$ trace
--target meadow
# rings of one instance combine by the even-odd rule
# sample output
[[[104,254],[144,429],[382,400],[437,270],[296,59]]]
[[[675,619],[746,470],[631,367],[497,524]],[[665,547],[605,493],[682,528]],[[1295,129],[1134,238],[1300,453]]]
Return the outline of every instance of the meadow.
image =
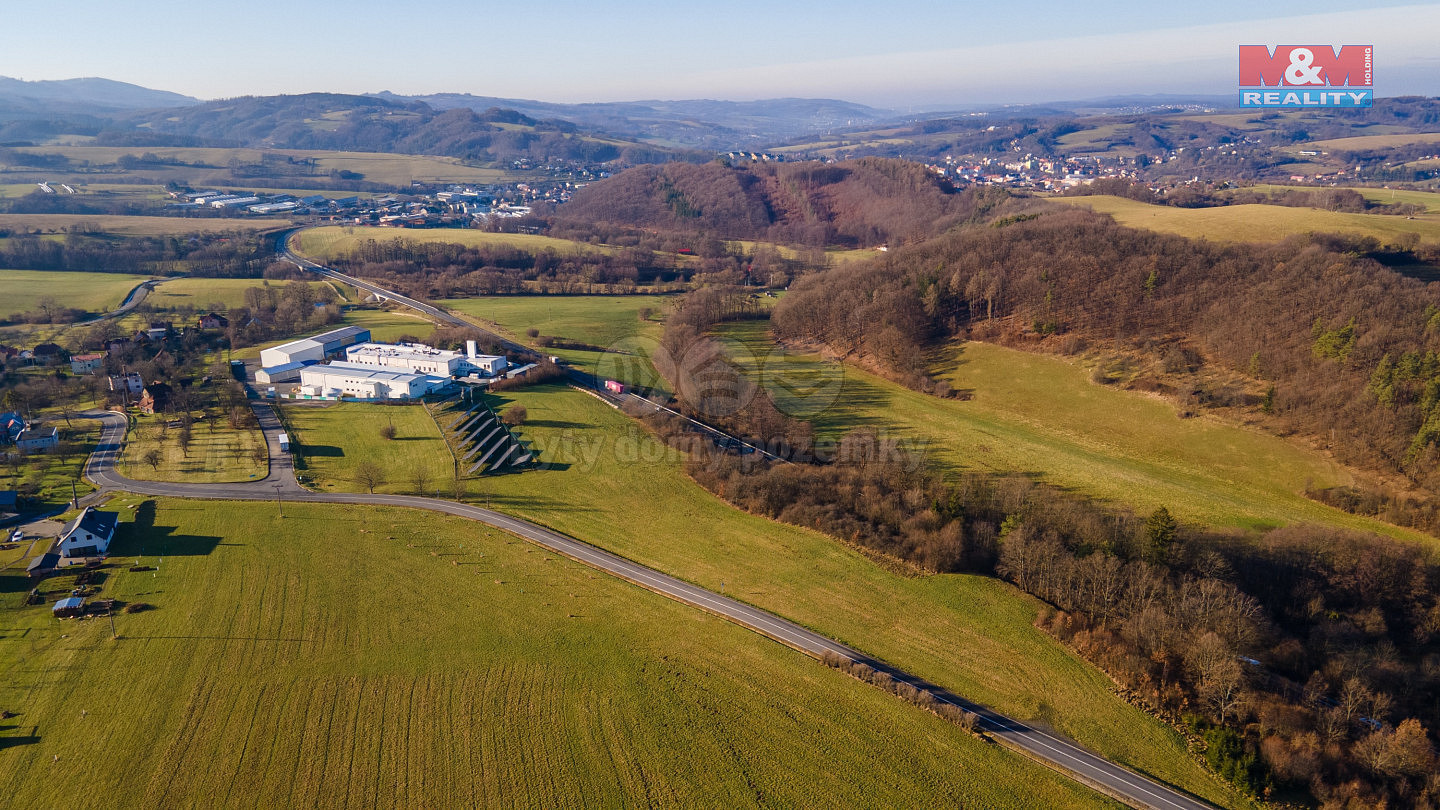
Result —
[[[265,449],[264,437],[257,429],[233,429],[222,419],[215,420],[214,426],[199,421],[192,426],[190,447],[181,449],[179,428],[161,429],[168,417],[140,415],[133,418],[118,468],[121,474],[134,479],[186,483],[227,483],[262,479],[268,474],[268,462],[256,459],[256,453]],[[153,449],[161,455],[153,466],[144,458]]]
[[[685,477],[678,454],[656,441],[635,422],[584,392],[557,383],[506,392],[493,400],[498,411],[514,402],[525,405],[530,417],[519,431],[539,454],[539,469],[464,482],[468,500],[540,523],[701,585],[765,607],[952,689],[963,695],[1058,729],[1104,754],[1225,805],[1244,804],[1193,760],[1179,735],[1110,692],[1110,680],[1032,626],[1040,604],[1000,581],[976,576],[918,576],[879,565],[835,539],[739,512]],[[382,413],[363,429],[329,419],[298,431],[308,444],[339,445],[354,430],[378,430]],[[337,487],[358,490],[354,482],[336,478]]]
[[[1086,207],[1097,212],[1111,215],[1119,224],[1195,238],[1204,238],[1221,242],[1261,242],[1278,241],[1290,236],[1317,232],[1354,234],[1375,237],[1385,244],[1393,243],[1398,235],[1414,233],[1427,241],[1440,240],[1440,216],[1427,214],[1411,218],[1391,215],[1346,213],[1272,205],[1250,204],[1191,209],[1149,204],[1112,196],[1097,195],[1092,196],[1048,198],[1051,203]]]
[[[432,495],[453,491],[455,464],[435,421],[421,404],[397,406],[361,403],[296,403],[281,405],[285,422],[304,464],[302,474],[308,486],[321,491],[368,491],[355,478],[356,467],[363,461],[373,462],[384,470],[386,481],[374,489],[378,493],[415,493]],[[381,436],[381,428],[395,428],[394,439]],[[416,486],[417,469],[427,484],[422,488]]]
[[[272,230],[288,227],[292,224],[290,220],[267,218],[218,218],[69,214],[0,214],[0,228],[16,232],[61,233],[76,229],[86,231],[96,228],[109,234],[132,236],[175,236],[194,233],[243,233]]]
[[[404,229],[351,226],[321,226],[302,230],[291,241],[291,246],[297,253],[317,261],[326,261],[348,256],[358,247],[368,241],[382,242],[400,240],[457,244],[468,246],[505,246],[534,253],[549,250],[562,254],[574,254],[580,252],[612,253],[615,248],[540,235],[495,233],[466,228]]]
[[[146,298],[146,304],[157,310],[170,310],[182,307],[189,307],[199,310],[224,310],[245,306],[245,290],[266,285],[281,287],[294,282],[268,282],[258,279],[178,278],[173,278],[157,286]],[[342,296],[341,303],[355,303],[349,296],[352,289],[326,281],[312,281],[307,283],[316,288],[328,287]]]
[[[194,175],[198,170],[227,171],[232,159],[244,164],[258,164],[277,155],[300,160],[314,159],[315,165],[314,177],[327,178],[330,171],[348,171],[361,173],[366,181],[396,186],[408,186],[412,181],[493,183],[506,181],[512,175],[502,170],[467,166],[457,159],[448,157],[316,150],[267,150],[239,148],[113,147],[83,146],[22,147],[21,151],[34,154],[59,154],[75,162],[87,161],[95,165],[114,164],[121,156],[154,154],[165,160],[180,161],[192,166],[147,166],[137,170],[148,176],[167,171],[176,171]],[[304,187],[305,175],[294,176],[295,185]],[[66,173],[61,169],[52,173],[58,175]],[[79,179],[94,179],[90,174]]]
[[[0,288],[5,291],[0,303],[0,317],[37,309],[39,301],[44,298],[54,298],[61,306],[79,309],[98,314],[112,310],[120,305],[132,289],[152,276],[104,273],[44,271],[2,269],[0,273]]]
[[[749,631],[467,521],[405,510],[314,505],[238,504],[125,498],[111,502],[124,519],[101,595],[153,609],[115,615],[115,639],[105,618],[55,621],[48,605],[74,578],[48,580],[46,605],[21,607],[28,584],[17,571],[0,573],[0,705],[16,714],[0,726],[0,788],[11,805],[396,807],[797,806],[825,803],[854,806],[1114,807],[1083,787]],[[156,570],[129,571],[135,561]]]
[[[560,357],[576,367],[632,384],[653,385],[657,383],[648,359],[658,343],[662,330],[661,321],[675,297],[650,295],[596,296],[506,296],[445,300],[444,306],[516,341],[533,345],[534,341],[525,334],[529,328],[538,329],[540,334],[605,348],[605,352],[584,350],[548,348],[539,350]],[[644,307],[654,311],[649,319],[642,321],[638,313]]]
[[[1399,133],[1358,136],[1314,141],[1293,147],[1297,150],[1301,149],[1329,151],[1362,151],[1394,148],[1414,144],[1440,144],[1440,133]]]
[[[831,440],[856,427],[873,428],[918,450],[929,463],[948,473],[969,469],[1026,475],[1145,515],[1162,505],[1183,521],[1218,527],[1261,529],[1298,522],[1316,522],[1378,532],[1435,545],[1432,537],[1323,506],[1303,496],[1307,483],[1319,487],[1353,484],[1353,474],[1327,456],[1301,444],[1212,415],[1181,419],[1175,406],[1162,398],[1094,384],[1084,363],[977,342],[950,345],[932,372],[969,398],[944,399],[916,392],[849,365],[776,349],[764,322],[744,322],[724,326],[719,333],[733,345],[732,355],[775,395],[780,409],[814,420],[818,435]]]

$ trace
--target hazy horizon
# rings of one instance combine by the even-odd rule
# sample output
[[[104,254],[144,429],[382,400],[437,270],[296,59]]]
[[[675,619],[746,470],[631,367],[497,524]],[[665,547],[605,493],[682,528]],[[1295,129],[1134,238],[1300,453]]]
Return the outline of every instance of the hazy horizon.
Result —
[[[1376,95],[1440,95],[1440,57],[1433,54],[1433,31],[1440,30],[1440,2],[1358,11],[1331,1],[1256,4],[1218,0],[1199,12],[1126,1],[1076,6],[1025,0],[998,9],[932,8],[910,1],[874,16],[873,7],[841,2],[820,8],[769,8],[749,0],[701,9],[644,3],[623,15],[568,2],[546,9],[434,4],[423,18],[364,1],[346,6],[347,14],[262,0],[224,8],[160,1],[118,8],[95,0],[78,0],[75,16],[88,22],[62,39],[24,41],[0,53],[0,74],[32,81],[96,76],[206,99],[313,92],[425,94],[458,93],[559,103],[706,99],[741,101],[794,97],[837,99],[892,109],[1044,103],[1122,95],[1225,95],[1235,91],[1237,47],[1242,44],[1323,43],[1376,45]],[[36,6],[10,11],[15,29],[43,28],[53,15]]]

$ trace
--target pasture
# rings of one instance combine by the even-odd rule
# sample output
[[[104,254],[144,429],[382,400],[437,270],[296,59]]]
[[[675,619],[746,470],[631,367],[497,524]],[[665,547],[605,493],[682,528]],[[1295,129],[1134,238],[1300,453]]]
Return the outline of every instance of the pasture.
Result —
[[[1146,514],[1163,504],[1180,520],[1219,527],[1263,528],[1299,522],[1324,523],[1403,537],[1434,545],[1434,538],[1320,505],[1302,495],[1307,482],[1319,487],[1353,483],[1351,473],[1328,457],[1294,442],[1211,415],[1182,419],[1164,399],[1094,384],[1082,363],[975,342],[952,345],[932,373],[969,395],[969,400],[943,399],[916,392],[854,367],[808,355],[790,354],[774,347],[764,322],[728,324],[719,332],[741,350],[732,353],[776,395],[778,407],[814,419],[819,436],[832,439],[855,427],[869,427],[914,446],[930,464],[947,471],[970,469],[1030,475],[1054,485]],[[825,394],[815,415],[816,402],[792,395],[818,390]],[[813,380],[822,373],[828,381],[823,387]]]
[[[468,247],[487,246],[502,246],[534,253],[549,250],[562,254],[574,254],[580,252],[613,252],[614,248],[539,235],[494,233],[466,228],[404,229],[353,226],[323,226],[305,229],[291,240],[291,247],[298,253],[319,262],[348,256],[367,241],[385,242],[402,240],[420,243],[438,242],[463,245]]]
[[[1114,807],[1084,787],[748,631],[468,521],[406,510],[292,504],[280,516],[273,505],[126,498],[111,502],[124,519],[101,595],[153,609],[115,615],[115,639],[105,618],[55,621],[49,606],[74,577],[50,579],[45,606],[20,606],[29,584],[15,571],[0,573],[0,705],[16,714],[0,728],[0,789],[16,807],[133,806],[479,807],[484,806],[803,806],[825,801],[854,806]],[[136,561],[156,570],[129,571]]]
[[[0,303],[0,316],[36,310],[41,299],[54,298],[61,307],[75,308],[98,314],[113,310],[121,304],[132,289],[151,277],[142,275],[76,272],[18,270],[0,269],[0,288],[5,291]]]
[[[263,435],[256,429],[232,429],[221,416],[212,423],[196,422],[191,429],[191,442],[187,449],[180,445],[181,428],[163,428],[169,417],[140,415],[134,417],[118,466],[120,474],[134,479],[186,483],[228,483],[262,479],[268,474],[268,465],[262,454],[257,461],[256,453],[266,450]],[[153,466],[145,458],[152,449],[160,454]]]
[[[284,228],[291,225],[290,220],[265,218],[221,218],[64,214],[0,214],[0,228],[16,232],[59,233],[74,231],[88,232],[97,229],[109,234],[129,236],[166,236],[196,233],[246,233]]]
[[[1121,225],[1222,242],[1266,242],[1309,233],[1343,233],[1374,237],[1388,245],[1404,234],[1416,233],[1425,241],[1440,241],[1440,216],[1428,214],[1410,218],[1392,215],[1345,213],[1274,205],[1252,204],[1193,209],[1151,204],[1105,195],[1047,198],[1050,203],[1084,207],[1112,216]]]
[[[146,297],[146,303],[158,310],[172,310],[178,308],[189,307],[198,310],[217,310],[222,312],[232,308],[245,306],[245,290],[266,285],[282,287],[295,281],[268,282],[258,279],[174,278],[159,285]],[[325,281],[306,282],[316,288],[326,287],[340,293],[342,287]]]
[[[702,489],[684,474],[679,454],[657,442],[632,420],[589,395],[558,383],[509,391],[495,398],[501,409],[512,401],[524,405],[530,415],[521,433],[540,452],[541,468],[519,474],[484,477],[467,484],[471,502],[519,515],[656,568],[776,612],[976,699],[1017,715],[1054,726],[1096,750],[1217,802],[1243,804],[1192,759],[1178,734],[1111,693],[1109,680],[1031,625],[1040,604],[1007,585],[991,578],[960,575],[914,576],[889,570],[831,537],[742,513]]]
[[[19,151],[35,154],[59,154],[74,162],[88,161],[93,165],[108,165],[127,155],[153,154],[167,161],[178,161],[189,165],[166,165],[148,166],[138,169],[148,175],[169,171],[193,175],[205,171],[227,171],[232,159],[244,164],[259,164],[278,155],[298,161],[313,160],[315,164],[312,174],[286,174],[281,176],[294,178],[294,185],[303,188],[306,175],[326,179],[331,171],[348,171],[361,173],[366,181],[396,186],[408,186],[412,181],[492,183],[503,181],[513,175],[503,170],[469,166],[454,158],[431,156],[316,150],[265,150],[245,148],[115,147],[101,146],[41,146],[23,147]],[[51,173],[65,174],[62,168]]]
[[[635,384],[655,384],[650,374],[648,358],[658,342],[662,329],[661,321],[675,298],[667,296],[596,296],[504,296],[447,300],[443,302],[446,308],[467,316],[481,324],[521,343],[535,344],[525,333],[530,328],[538,329],[543,336],[558,337],[611,350],[604,353],[586,350],[548,348],[539,350],[561,357],[576,366]],[[653,314],[644,322],[638,317],[641,308],[650,308]],[[640,367],[627,372],[630,357],[642,360]]]
[[[1414,144],[1440,144],[1440,133],[1402,133],[1369,135],[1314,141],[1290,148],[1294,150],[1307,149],[1307,150],[1342,151],[1346,152],[1389,149]]]
[[[320,491],[366,492],[367,488],[355,479],[356,467],[363,461],[374,462],[384,470],[386,481],[375,488],[376,493],[420,493],[432,495],[453,491],[454,462],[436,423],[421,404],[399,406],[353,403],[298,403],[281,405],[285,421],[304,461],[303,475],[308,485]],[[381,435],[381,428],[394,427],[395,437],[388,440]],[[417,471],[423,478],[423,486],[417,486]]]

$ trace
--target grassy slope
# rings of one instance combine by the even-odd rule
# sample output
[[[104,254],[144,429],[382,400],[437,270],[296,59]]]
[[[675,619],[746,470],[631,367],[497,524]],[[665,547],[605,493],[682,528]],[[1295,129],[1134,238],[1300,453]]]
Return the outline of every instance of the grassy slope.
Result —
[[[306,468],[301,474],[321,491],[366,491],[354,481],[355,468],[362,461],[374,461],[385,470],[387,483],[375,489],[378,493],[414,492],[413,473],[418,466],[426,472],[428,494],[448,490],[454,468],[453,460],[436,424],[422,405],[394,406],[354,403],[337,403],[328,405],[299,404],[283,406],[287,423],[302,445]],[[396,439],[388,440],[379,435],[381,428],[392,424],[396,429]]]
[[[59,232],[77,225],[94,225],[111,234],[130,235],[174,235],[194,233],[231,232],[246,232],[275,229],[289,226],[291,221],[284,219],[236,218],[194,218],[150,216],[52,214],[0,214],[0,228],[19,230],[31,229]]]
[[[15,270],[0,270],[0,289],[5,290],[0,302],[0,315],[33,310],[41,298],[51,296],[58,300],[62,306],[78,308],[90,312],[102,313],[119,306],[131,289],[151,277],[125,274]]]
[[[89,161],[95,164],[112,164],[121,156],[153,153],[161,157],[223,169],[234,159],[247,163],[258,163],[268,156],[280,155],[299,158],[317,159],[316,176],[323,178],[332,170],[361,172],[367,181],[396,185],[407,185],[414,180],[492,183],[504,181],[510,174],[502,170],[465,166],[458,159],[445,157],[315,150],[273,150],[213,148],[45,146],[24,148],[25,152],[43,154],[61,154],[74,161]],[[294,177],[294,184],[303,187],[304,177]],[[177,167],[192,173],[206,170]],[[150,172],[176,167],[154,167]],[[143,167],[136,173],[147,173]]]
[[[1082,197],[1050,198],[1053,203],[1088,207],[1098,212],[1112,215],[1119,224],[1191,237],[1202,237],[1217,241],[1275,241],[1293,235],[1315,232],[1337,232],[1374,236],[1386,244],[1402,233],[1419,233],[1424,240],[1440,240],[1440,216],[1425,214],[1412,219],[1394,215],[1341,213],[1314,209],[1267,205],[1240,205],[1194,209],[1155,205],[1111,196],[1086,196]]]
[[[1342,151],[1359,151],[1397,147],[1411,144],[1440,143],[1440,133],[1408,133],[1402,134],[1368,135],[1316,141],[1291,147],[1296,150],[1303,149],[1312,149]]]
[[[268,464],[253,460],[254,451],[263,446],[263,435],[257,430],[235,430],[219,419],[213,432],[203,421],[192,425],[192,441],[187,454],[178,446],[179,428],[172,428],[161,435],[159,418],[152,416],[138,416],[129,433],[119,465],[120,473],[133,479],[190,483],[242,482],[266,477]],[[152,449],[160,450],[162,458],[156,468],[143,461],[145,454]]]
[[[647,360],[637,364],[627,362],[629,357],[648,358],[657,345],[662,329],[660,319],[675,299],[667,296],[502,296],[467,299],[451,299],[443,302],[446,308],[474,318],[485,326],[519,342],[534,343],[524,334],[528,328],[537,328],[542,335],[560,337],[613,350],[606,353],[579,350],[545,349],[578,367],[634,384],[654,384],[653,373]],[[646,306],[656,313],[649,321],[640,321],[638,311]]]
[[[799,621],[1000,709],[1053,725],[1101,752],[1217,801],[1233,801],[1226,790],[1191,760],[1177,734],[1111,694],[1107,677],[1070,654],[1032,626],[1038,604],[996,579],[968,576],[905,577],[888,571],[823,535],[740,513],[684,477],[677,455],[651,439],[634,422],[584,393],[555,384],[508,393],[497,404],[519,401],[530,413],[521,435],[537,449],[544,468],[519,474],[483,478],[469,485],[475,502],[520,515],[710,588],[720,590]],[[336,427],[331,440],[312,432],[306,441],[335,445],[349,428]]]
[[[1339,187],[1356,191],[1368,200],[1385,205],[1394,204],[1413,204],[1423,206],[1426,213],[1440,213],[1440,193],[1402,189],[1394,189],[1358,186]],[[1328,189],[1312,186],[1302,186],[1262,183],[1236,191],[1257,191],[1264,193],[1293,190],[1314,193]]]
[[[582,252],[612,252],[613,248],[539,235],[491,233],[472,229],[453,228],[437,229],[403,229],[342,226],[324,226],[303,230],[291,245],[298,253],[318,261],[328,260],[347,255],[368,239],[380,242],[396,240],[461,244],[466,246],[495,245],[511,247],[536,252],[548,249],[563,254]]]
[[[157,309],[169,309],[181,306],[190,306],[198,310],[215,308],[211,304],[220,304],[220,310],[244,306],[244,291],[250,288],[263,286],[264,281],[257,279],[176,278],[161,284],[147,296],[146,303]],[[326,287],[327,282],[308,282],[314,287]],[[287,282],[271,282],[272,286],[282,287],[291,283]]]
[[[1061,359],[974,342],[952,348],[952,359],[939,370],[957,389],[973,392],[971,401],[945,400],[915,392],[857,369],[813,358],[774,352],[763,321],[728,325],[721,333],[767,363],[779,378],[806,382],[805,374],[843,375],[833,402],[815,417],[821,436],[834,437],[853,427],[870,426],[898,439],[918,443],[930,461],[950,469],[973,468],[1030,474],[1067,489],[1123,504],[1145,513],[1163,504],[1183,520],[1222,526],[1257,528],[1307,521],[1381,532],[1434,544],[1434,538],[1334,510],[1303,497],[1306,482],[1321,486],[1350,483],[1348,470],[1296,443],[1210,416],[1182,420],[1165,400],[1093,384],[1081,366]],[[802,411],[813,403],[794,403],[782,393],[778,400],[782,408]]]
[[[399,510],[290,505],[281,521],[271,506],[164,501],[149,531],[126,531],[117,549],[128,557],[142,545],[155,573],[112,569],[105,594],[156,605],[156,610],[117,616],[118,642],[104,619],[56,622],[46,606],[20,608],[24,577],[1,575],[0,701],[19,716],[4,725],[0,787],[12,806],[60,807],[95,801],[142,806],[754,806],[801,806],[822,800],[850,806],[1107,806],[1097,797],[1038,766],[975,740],[954,727],[747,631],[465,521]]]

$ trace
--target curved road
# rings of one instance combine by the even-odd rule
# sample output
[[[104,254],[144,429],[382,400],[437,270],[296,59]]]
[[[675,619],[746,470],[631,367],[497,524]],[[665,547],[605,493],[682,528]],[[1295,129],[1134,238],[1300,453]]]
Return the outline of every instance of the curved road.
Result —
[[[497,512],[457,502],[415,496],[312,492],[298,485],[289,455],[279,451],[280,422],[269,404],[253,404],[270,448],[270,472],[264,480],[230,484],[184,484],[142,481],[121,477],[114,465],[124,445],[128,418],[115,412],[87,412],[85,416],[102,420],[103,434],[85,466],[85,475],[101,489],[169,497],[359,504],[416,508],[462,517],[504,530],[553,552],[753,630],[815,658],[830,653],[889,673],[893,678],[929,692],[940,702],[959,706],[977,715],[977,728],[1003,744],[1134,807],[1170,810],[1202,810],[1212,806],[1170,787],[1116,765],[1066,739],[994,712],[790,621],[529,522]]]
[[[436,321],[479,331],[507,350],[522,354],[533,354],[534,349],[507,339],[474,323],[438,307],[386,289],[368,281],[324,267],[289,250],[289,238],[303,229],[294,229],[278,234],[276,240],[277,257],[302,269],[372,293],[382,298],[402,304]],[[757,453],[775,461],[790,463],[787,459],[678,411],[630,393],[616,394],[605,389],[596,376],[571,368],[566,368],[567,376],[572,384],[595,393],[617,407],[627,403],[641,404],[666,413],[685,421],[693,431],[700,433],[724,448]]]

